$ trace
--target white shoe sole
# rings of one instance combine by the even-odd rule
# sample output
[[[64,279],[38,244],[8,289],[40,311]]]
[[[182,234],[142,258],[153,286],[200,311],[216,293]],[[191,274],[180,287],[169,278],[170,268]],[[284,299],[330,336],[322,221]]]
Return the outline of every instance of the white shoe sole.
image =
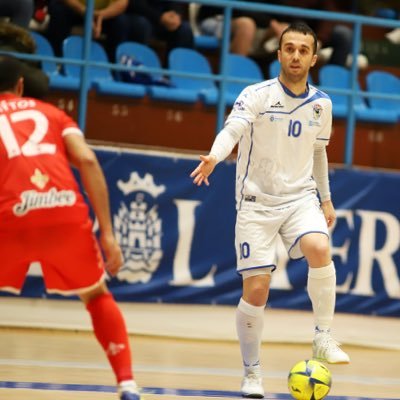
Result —
[[[318,361],[325,362],[329,364],[349,364],[350,362],[350,360],[344,360],[334,361],[330,361],[324,358],[314,357],[313,355],[313,359]]]

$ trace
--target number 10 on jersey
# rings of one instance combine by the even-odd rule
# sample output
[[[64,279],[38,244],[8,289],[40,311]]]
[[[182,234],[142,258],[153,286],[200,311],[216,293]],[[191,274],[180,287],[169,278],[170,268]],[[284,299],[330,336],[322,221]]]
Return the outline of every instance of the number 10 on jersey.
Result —
[[[292,120],[292,118],[289,122],[288,132],[288,136],[299,137],[301,133],[302,129],[302,125],[300,121],[298,120]]]

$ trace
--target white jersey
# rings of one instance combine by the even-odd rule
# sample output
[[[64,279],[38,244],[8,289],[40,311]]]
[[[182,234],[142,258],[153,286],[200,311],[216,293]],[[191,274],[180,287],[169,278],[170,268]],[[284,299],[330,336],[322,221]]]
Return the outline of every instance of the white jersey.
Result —
[[[312,177],[314,146],[327,146],[330,138],[332,122],[332,103],[327,94],[310,85],[304,95],[296,96],[276,78],[246,87],[238,97],[222,131],[217,136],[210,153],[216,155],[218,162],[228,156],[239,141],[236,176],[236,199],[237,209],[260,209],[285,207],[291,202],[302,199],[309,194],[316,193],[316,183]]]

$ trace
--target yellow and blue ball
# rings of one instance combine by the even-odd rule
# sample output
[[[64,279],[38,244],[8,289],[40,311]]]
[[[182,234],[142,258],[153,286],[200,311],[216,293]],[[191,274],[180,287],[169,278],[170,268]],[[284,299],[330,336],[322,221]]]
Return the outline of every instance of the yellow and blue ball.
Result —
[[[332,382],[331,374],[328,368],[323,364],[315,360],[303,360],[294,365],[292,369],[290,370],[288,378],[288,389],[293,398],[297,400],[321,400],[326,397],[330,390]]]

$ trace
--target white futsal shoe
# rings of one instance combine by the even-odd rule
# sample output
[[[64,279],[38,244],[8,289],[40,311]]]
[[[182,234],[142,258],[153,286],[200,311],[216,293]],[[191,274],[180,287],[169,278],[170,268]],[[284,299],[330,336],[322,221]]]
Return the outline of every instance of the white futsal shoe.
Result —
[[[243,397],[248,398],[254,398],[259,399],[264,397],[264,390],[263,386],[260,366],[253,367],[245,367],[245,374],[242,381],[241,388],[241,392]]]
[[[142,399],[138,388],[136,383],[133,381],[124,381],[126,382],[121,382],[118,387],[118,391],[119,397],[120,400],[140,400]]]
[[[339,343],[334,340],[331,336],[329,332],[316,332],[313,342],[313,358],[320,361],[324,361],[333,364],[349,364],[350,360],[349,356],[339,347]]]

